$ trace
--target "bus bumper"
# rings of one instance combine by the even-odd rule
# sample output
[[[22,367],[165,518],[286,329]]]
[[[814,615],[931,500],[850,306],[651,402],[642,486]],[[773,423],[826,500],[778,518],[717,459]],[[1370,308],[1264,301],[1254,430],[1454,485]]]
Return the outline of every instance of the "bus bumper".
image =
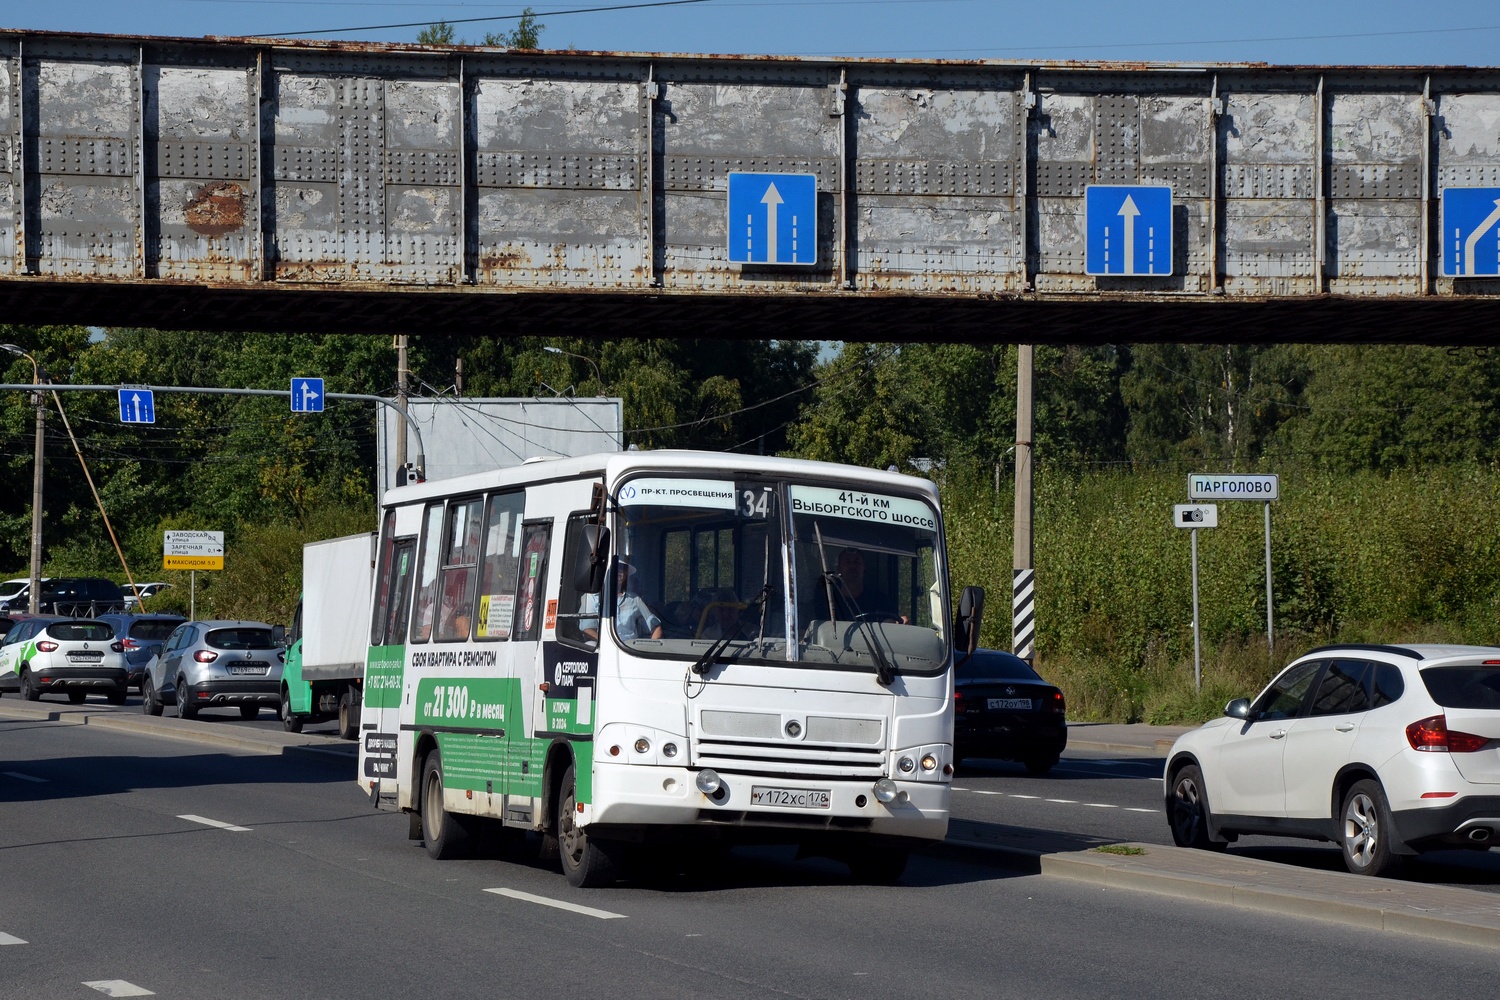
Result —
[[[685,768],[606,763],[594,761],[593,801],[579,821],[590,826],[617,828],[676,826],[725,829],[847,832],[941,841],[946,835],[949,816],[950,786],[944,782],[897,782],[898,800],[887,804],[877,801],[871,780],[784,779],[719,772],[723,785],[720,794],[712,797],[701,792],[695,784],[698,771]],[[756,787],[829,792],[828,808],[789,808],[753,803],[751,794]]]

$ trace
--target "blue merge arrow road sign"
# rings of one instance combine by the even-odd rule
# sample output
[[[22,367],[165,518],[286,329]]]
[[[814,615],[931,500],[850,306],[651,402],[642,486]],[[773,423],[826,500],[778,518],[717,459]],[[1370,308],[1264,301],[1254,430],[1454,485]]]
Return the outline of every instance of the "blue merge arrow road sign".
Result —
[[[154,424],[154,395],[152,390],[139,388],[122,388],[117,390],[119,404],[120,418],[123,423],[139,423]]]
[[[291,378],[290,405],[292,412],[324,412],[324,380],[320,378]]]
[[[744,264],[811,265],[817,264],[817,177],[813,174],[731,172],[728,176],[728,249],[730,262]]]
[[[1087,240],[1086,255],[1086,274],[1100,276],[1165,276],[1171,274],[1173,265],[1172,226],[1172,188],[1164,185],[1090,185],[1086,187],[1085,202]]]
[[[1445,277],[1500,276],[1500,187],[1477,188],[1445,188],[1442,193],[1443,273]]]

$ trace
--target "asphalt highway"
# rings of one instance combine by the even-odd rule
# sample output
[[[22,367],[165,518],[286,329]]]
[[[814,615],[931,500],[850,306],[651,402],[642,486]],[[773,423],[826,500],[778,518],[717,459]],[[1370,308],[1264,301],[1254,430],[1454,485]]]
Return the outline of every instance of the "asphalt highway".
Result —
[[[405,817],[371,810],[338,757],[254,753],[102,728],[0,716],[0,996],[43,1000],[94,995],[226,998],[547,996],[592,997],[1233,997],[1271,993],[1408,997],[1440,988],[1462,995],[1493,992],[1493,950],[1082,883],[936,852],[919,855],[897,887],[854,884],[842,866],[777,850],[733,851],[726,862],[687,875],[673,865],[617,888],[581,892],[530,856],[527,842],[497,843],[475,861],[434,862],[406,835]],[[1009,775],[982,778],[999,788]]]

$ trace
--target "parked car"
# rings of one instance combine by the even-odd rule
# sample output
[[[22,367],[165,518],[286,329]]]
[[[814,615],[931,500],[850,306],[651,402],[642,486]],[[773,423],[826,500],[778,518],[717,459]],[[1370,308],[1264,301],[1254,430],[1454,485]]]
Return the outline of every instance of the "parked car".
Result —
[[[124,596],[119,586],[105,578],[50,578],[41,584],[38,603],[38,613],[76,617],[90,617],[105,613],[122,611],[124,607]],[[17,600],[0,602],[0,613],[28,610],[29,598],[23,596]]]
[[[176,627],[185,621],[184,616],[173,614],[142,614],[119,613],[99,615],[98,620],[106,622],[113,629],[115,637],[122,645],[128,669],[127,684],[142,690],[146,666],[153,657],[152,647],[165,643]]]
[[[1067,744],[1065,697],[1059,688],[1043,680],[1025,660],[1005,651],[978,649],[967,657],[960,650],[955,660],[955,761],[976,757],[995,758],[1022,762],[1031,775],[1045,775],[1056,764]]]
[[[121,644],[115,640],[113,629],[102,621],[36,615],[19,621],[0,643],[0,689],[19,690],[26,700],[37,701],[44,693],[63,692],[74,705],[83,702],[89,693],[102,693],[111,704],[124,704],[127,691],[127,672]]]
[[[30,578],[13,578],[0,582],[0,606],[23,612],[29,608]],[[48,578],[43,577],[41,581],[45,582]]]
[[[255,621],[215,620],[207,621],[186,621],[177,626],[148,662],[142,688],[143,712],[161,716],[166,705],[175,705],[178,717],[192,719],[204,708],[238,707],[242,718],[254,719],[262,707],[278,708],[280,704],[280,683],[284,660],[283,629]]]
[[[123,590],[123,595],[125,610],[129,612],[135,611],[142,600],[148,600],[159,595],[164,591],[172,588],[172,584],[163,582],[136,583],[133,588],[127,585]]]
[[[1318,648],[1292,662],[1254,701],[1238,699],[1227,704],[1225,714],[1176,740],[1166,763],[1166,810],[1174,841],[1181,846],[1220,849],[1244,833],[1310,838],[1340,844],[1347,869],[1357,874],[1376,875],[1391,873],[1403,858],[1436,849],[1487,848],[1500,841],[1500,647],[1341,645]]]

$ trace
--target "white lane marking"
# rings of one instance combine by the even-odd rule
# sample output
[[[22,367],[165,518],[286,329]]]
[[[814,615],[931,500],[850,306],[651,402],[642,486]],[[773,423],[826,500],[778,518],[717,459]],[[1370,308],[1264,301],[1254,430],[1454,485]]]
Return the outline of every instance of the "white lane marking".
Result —
[[[18,937],[0,931],[0,946],[13,945],[21,945],[29,943]]]
[[[970,788],[954,786],[950,789],[953,791],[964,792],[970,791]]]
[[[997,791],[987,790],[975,790],[973,794],[988,795],[1004,795],[1005,793]]]
[[[123,980],[85,981],[81,984],[111,997],[133,997],[157,995],[153,992]]]
[[[1049,798],[1044,800],[1045,801],[1050,803],[1065,804],[1079,804],[1076,800],[1072,800]]]
[[[28,782],[37,783],[48,783],[48,779],[46,779],[18,772],[12,772],[8,771],[4,772],[5,776]]]
[[[1036,800],[1040,798],[1039,796],[1012,793],[1007,796],[1013,798],[1029,800]]]
[[[487,888],[485,892],[491,893],[515,899],[564,910],[600,919],[625,919],[626,915],[589,907],[506,888]]]
[[[1125,807],[1127,811],[1142,813],[1157,814],[1162,810],[1134,807]]]
[[[1083,803],[1084,807],[1097,808],[1106,808],[1104,809],[1121,808],[1114,804],[1096,803]]]
[[[223,830],[235,832],[248,832],[252,829],[191,814],[186,814],[176,817],[183,820],[196,823]]]

